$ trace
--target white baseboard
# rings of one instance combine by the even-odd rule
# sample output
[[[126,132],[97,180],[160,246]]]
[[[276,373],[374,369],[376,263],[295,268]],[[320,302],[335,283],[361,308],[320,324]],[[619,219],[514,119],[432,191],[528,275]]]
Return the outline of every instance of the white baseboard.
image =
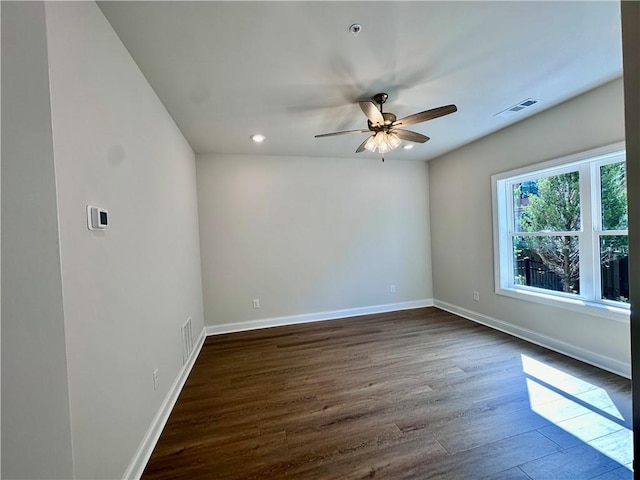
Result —
[[[237,323],[231,323],[206,326],[206,332],[207,336],[244,331],[287,325],[299,324],[372,314],[428,307],[434,306],[433,299],[424,299],[422,300],[347,309],[315,313],[263,319]]]
[[[131,480],[140,478],[157,442],[183,387],[204,343],[206,337],[204,328],[195,343],[193,350],[188,360],[183,366],[170,388],[164,400],[152,421],[151,424],[124,474],[123,479]]]
[[[584,349],[522,327],[517,326],[504,321],[438,300],[434,300],[434,306],[443,310],[503,332],[541,346],[627,378],[631,378],[631,365],[591,351]]]

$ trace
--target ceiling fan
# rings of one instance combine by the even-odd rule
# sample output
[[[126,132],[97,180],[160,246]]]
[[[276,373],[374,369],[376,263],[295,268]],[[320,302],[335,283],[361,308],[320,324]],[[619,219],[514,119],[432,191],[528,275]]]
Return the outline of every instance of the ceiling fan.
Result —
[[[402,140],[419,143],[424,143],[430,139],[426,135],[398,128],[430,120],[456,112],[458,108],[454,105],[442,106],[404,117],[398,120],[393,113],[383,112],[383,105],[389,97],[387,93],[377,93],[371,101],[360,101],[359,105],[368,119],[368,129],[344,131],[315,135],[316,138],[355,133],[372,133],[356,150],[356,154],[367,150],[373,152],[377,151],[382,155],[398,147]]]

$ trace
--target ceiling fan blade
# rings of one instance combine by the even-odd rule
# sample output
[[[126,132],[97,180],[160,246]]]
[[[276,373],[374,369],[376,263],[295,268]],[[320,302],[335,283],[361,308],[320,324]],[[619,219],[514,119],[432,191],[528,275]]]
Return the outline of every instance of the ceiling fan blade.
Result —
[[[438,107],[405,117],[398,120],[392,124],[393,127],[402,126],[406,126],[430,120],[453,113],[457,111],[457,107],[454,105],[448,105],[446,106]]]
[[[426,136],[416,132],[397,129],[399,130],[392,130],[392,133],[394,133],[401,139],[408,141],[419,143],[424,143],[430,139],[430,138]]]
[[[384,125],[384,118],[382,114],[377,107],[374,102],[370,101],[360,101],[359,104],[362,110],[369,120],[373,126],[380,126]]]
[[[364,147],[368,140],[374,136],[374,134],[363,141],[357,149],[355,153],[359,153],[364,151],[365,149],[365,147]]]
[[[336,132],[323,134],[315,135],[315,138],[319,138],[324,137],[341,135],[355,133],[366,133],[371,131],[367,129],[368,130],[353,130]]]

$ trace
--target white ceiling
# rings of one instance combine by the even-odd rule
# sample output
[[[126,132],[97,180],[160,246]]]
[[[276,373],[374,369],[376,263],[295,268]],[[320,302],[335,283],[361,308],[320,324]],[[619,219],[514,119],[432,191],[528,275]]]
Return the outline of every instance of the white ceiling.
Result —
[[[411,150],[396,149],[385,158],[431,159],[609,81],[622,75],[619,3],[614,1],[530,2],[365,2],[224,2],[106,1],[98,4],[196,152],[335,157],[369,156],[377,159],[378,154],[354,153],[367,134],[347,135],[318,139],[313,135],[335,131],[366,128],[366,120],[357,103],[381,91],[390,94],[384,109],[400,117],[454,102],[459,112],[408,128],[431,137],[430,141]],[[530,97],[543,101],[509,120],[494,118],[495,114]],[[262,132],[268,140],[256,145],[248,136]],[[353,36],[348,28],[353,22],[363,25],[359,36]]]

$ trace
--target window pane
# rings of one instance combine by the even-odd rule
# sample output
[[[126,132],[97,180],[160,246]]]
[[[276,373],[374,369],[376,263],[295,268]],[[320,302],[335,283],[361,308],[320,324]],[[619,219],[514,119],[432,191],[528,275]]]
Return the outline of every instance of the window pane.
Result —
[[[610,235],[602,235],[600,239],[601,284],[602,284],[601,298],[611,300],[629,303],[628,249],[628,237],[625,235],[616,236]]]
[[[579,294],[580,290],[579,281],[579,263],[578,236],[573,236],[517,236],[513,238],[514,252],[514,284],[523,285],[573,294]]]
[[[579,180],[579,172],[572,172],[520,183],[513,185],[514,232],[577,231],[581,230]]]
[[[626,183],[626,173],[625,162],[620,162],[600,166],[601,188],[602,216],[602,222],[603,230],[627,230],[627,206]]]

